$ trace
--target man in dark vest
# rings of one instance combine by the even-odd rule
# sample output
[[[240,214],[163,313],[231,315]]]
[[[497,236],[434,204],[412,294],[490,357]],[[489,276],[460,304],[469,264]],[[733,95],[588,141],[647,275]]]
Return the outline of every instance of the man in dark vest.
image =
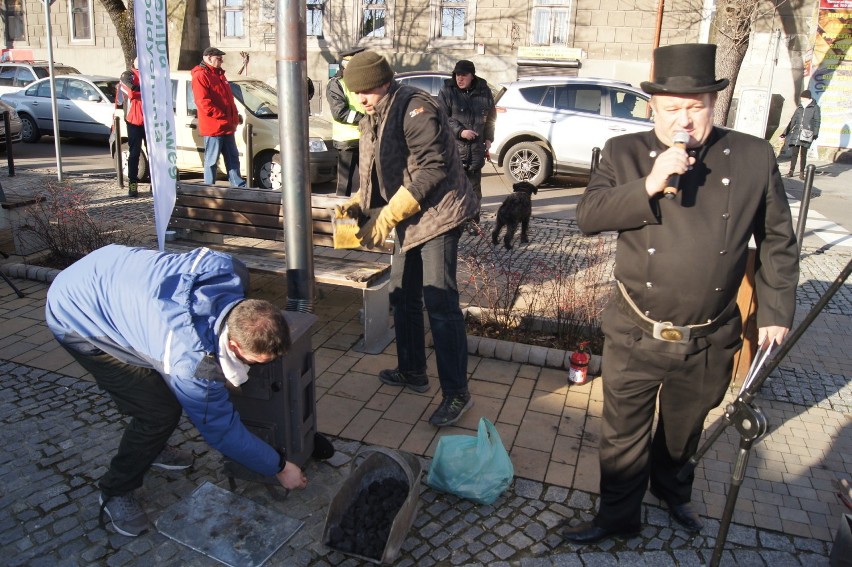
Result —
[[[798,273],[798,253],[787,199],[772,147],[762,139],[712,125],[716,93],[728,86],[728,79],[715,80],[715,44],[682,44],[654,50],[654,80],[640,84],[652,97],[654,130],[611,138],[577,208],[577,224],[586,233],[619,231],[614,272],[618,285],[602,317],[605,335],[602,374],[604,396],[600,448],[600,509],[592,522],[564,529],[564,540],[577,544],[593,543],[609,536],[635,536],[641,529],[641,504],[650,481],[650,493],[665,503],[672,518],[689,532],[700,532],[703,524],[691,502],[693,476],[679,480],[677,474],[697,449],[707,412],[721,403],[731,380],[734,354],[741,348],[742,321],[735,298],[745,272],[750,238],[756,243],[756,279],[758,343],[782,343],[793,321]],[[656,402],[660,403],[657,428],[652,432]]]
[[[458,245],[463,225],[478,209],[478,201],[465,175],[445,117],[432,97],[420,89],[397,83],[388,61],[375,52],[365,51],[354,56],[343,74],[349,89],[356,94],[366,113],[359,125],[361,134],[360,189],[351,201],[338,212],[357,218],[363,210],[371,215],[357,235],[362,244],[370,249],[384,242],[391,230],[396,230],[396,243],[392,259],[389,291],[395,326],[398,368],[381,370],[378,377],[383,383],[422,392],[429,391],[423,310],[424,305],[429,316],[443,401],[428,420],[433,426],[442,427],[456,423],[473,404],[467,381],[467,345],[464,318],[460,307],[457,280]]]

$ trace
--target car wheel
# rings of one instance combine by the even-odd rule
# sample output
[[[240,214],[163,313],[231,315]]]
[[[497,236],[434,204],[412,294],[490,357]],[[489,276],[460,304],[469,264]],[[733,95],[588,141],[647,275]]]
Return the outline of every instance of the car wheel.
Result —
[[[261,152],[255,159],[254,166],[254,172],[255,186],[263,190],[281,191],[282,183],[282,170],[279,152],[269,151]]]
[[[143,182],[150,182],[149,165],[146,150],[143,148],[140,154],[137,172],[138,181]],[[121,163],[124,179],[129,181],[129,171],[128,167],[129,155],[129,148],[123,144],[122,147]]]
[[[504,172],[513,184],[520,181],[526,181],[538,186],[550,176],[552,159],[548,151],[540,144],[529,142],[522,142],[510,148],[504,159]]]
[[[41,134],[34,119],[27,114],[19,114],[22,124],[22,139],[24,142],[31,143],[37,142],[40,138]]]

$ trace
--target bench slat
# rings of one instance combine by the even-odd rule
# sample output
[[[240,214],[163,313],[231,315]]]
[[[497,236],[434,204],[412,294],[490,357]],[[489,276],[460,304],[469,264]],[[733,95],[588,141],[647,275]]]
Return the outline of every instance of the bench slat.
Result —
[[[366,289],[389,273],[391,265],[374,262],[318,256],[314,258],[314,276],[317,282],[332,285],[341,285],[361,289]],[[279,250],[224,244],[216,244],[215,249],[232,255],[241,261],[251,270],[285,276],[287,271],[285,253]],[[198,247],[189,242],[168,242],[168,248],[176,252],[186,252]]]

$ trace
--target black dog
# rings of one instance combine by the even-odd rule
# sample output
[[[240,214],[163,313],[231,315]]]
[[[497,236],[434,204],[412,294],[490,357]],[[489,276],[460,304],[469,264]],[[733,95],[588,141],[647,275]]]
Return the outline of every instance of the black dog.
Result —
[[[537,187],[529,182],[524,181],[513,184],[514,192],[505,199],[497,211],[496,225],[492,234],[492,241],[495,246],[498,242],[498,234],[505,225],[504,245],[506,249],[512,249],[512,241],[519,222],[521,226],[521,235],[520,240],[523,244],[528,242],[528,227],[531,216],[531,194],[537,194]]]

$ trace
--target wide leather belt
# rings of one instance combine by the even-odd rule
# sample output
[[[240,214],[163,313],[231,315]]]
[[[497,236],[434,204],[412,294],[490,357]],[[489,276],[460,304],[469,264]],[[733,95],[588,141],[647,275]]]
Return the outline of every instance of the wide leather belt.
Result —
[[[656,321],[646,316],[631,299],[622,283],[617,281],[618,292],[615,298],[616,304],[622,312],[630,318],[642,331],[656,339],[676,343],[688,343],[693,339],[710,335],[718,329],[724,320],[723,316],[727,309],[712,321],[702,324],[679,326],[669,322]]]

